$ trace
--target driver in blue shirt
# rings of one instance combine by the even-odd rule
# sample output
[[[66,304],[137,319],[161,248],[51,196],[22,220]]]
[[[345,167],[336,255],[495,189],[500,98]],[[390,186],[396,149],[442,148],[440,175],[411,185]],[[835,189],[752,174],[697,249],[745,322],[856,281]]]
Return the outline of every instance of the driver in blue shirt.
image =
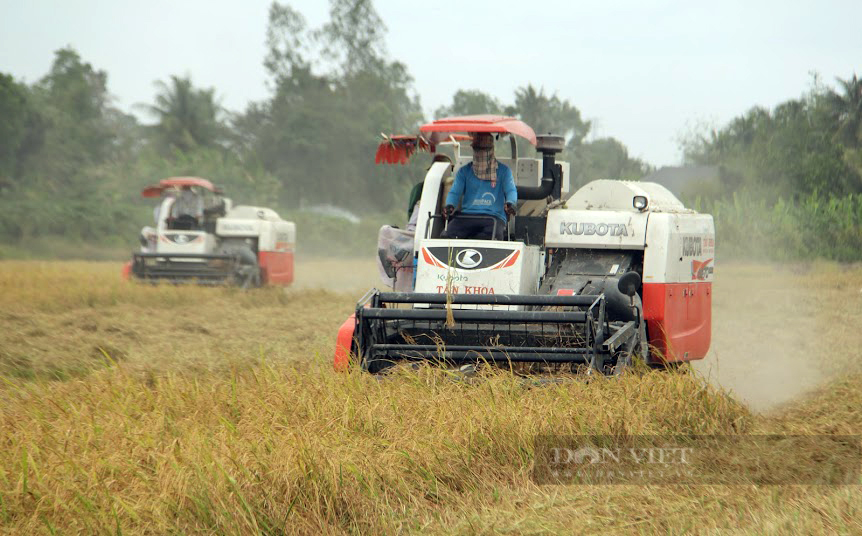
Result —
[[[444,211],[449,221],[447,228],[441,236],[445,238],[466,239],[485,239],[504,240],[507,217],[515,214],[517,203],[517,191],[513,175],[509,167],[497,161],[494,155],[494,139],[491,133],[474,133],[472,137],[473,161],[459,169],[455,177],[453,185],[446,198]],[[455,209],[460,199],[462,210],[457,214]],[[481,218],[466,218],[462,216],[490,216]],[[497,228],[494,233],[495,219]]]

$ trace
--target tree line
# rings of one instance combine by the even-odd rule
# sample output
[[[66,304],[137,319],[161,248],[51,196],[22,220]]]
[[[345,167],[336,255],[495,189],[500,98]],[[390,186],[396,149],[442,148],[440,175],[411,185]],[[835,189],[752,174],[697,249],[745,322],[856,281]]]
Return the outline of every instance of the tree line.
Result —
[[[719,183],[705,187],[698,198],[689,201],[715,217],[719,242],[724,241],[724,254],[749,258],[799,260],[821,257],[845,261],[862,261],[862,83],[855,73],[847,78],[838,78],[834,87],[827,86],[816,74],[810,89],[798,98],[785,101],[772,108],[755,107],[720,127],[688,135],[682,142],[686,163],[717,166]]]
[[[50,70],[40,80],[28,84],[0,72],[0,243],[25,245],[42,237],[130,246],[149,215],[147,204],[138,198],[142,187],[169,175],[199,175],[223,186],[236,201],[261,204],[294,213],[314,204],[331,204],[362,214],[403,214],[410,187],[424,175],[422,158],[406,166],[374,166],[373,155],[381,133],[415,133],[422,122],[449,115],[499,113],[519,117],[538,131],[565,135],[567,146],[562,158],[570,162],[575,186],[597,178],[637,180],[653,170],[649,164],[631,156],[621,142],[612,138],[590,139],[591,126],[574,104],[543,88],[529,85],[515,89],[509,102],[503,102],[479,89],[459,89],[448,104],[426,117],[407,65],[392,58],[385,47],[386,28],[371,0],[330,0],[329,19],[319,27],[310,27],[301,13],[286,3],[272,3],[265,34],[267,52],[262,60],[268,76],[269,97],[238,110],[227,110],[219,103],[218,88],[197,87],[189,76],[173,74],[155,83],[154,101],[134,106],[145,121],[117,107],[109,91],[109,75],[68,47],[56,51]],[[821,206],[808,201],[851,198],[835,206],[852,206],[862,187],[862,86],[855,75],[831,88],[818,79],[808,93],[770,109],[756,107],[721,127],[689,135],[682,142],[686,163],[717,166],[721,179],[690,202],[726,214],[736,195],[790,212],[798,206]],[[729,233],[733,222],[719,222]]]
[[[29,85],[0,72],[0,241],[22,243],[45,234],[89,241],[109,240],[132,242],[144,216],[138,196],[142,187],[168,175],[202,175],[221,185],[237,200],[291,210],[314,204],[334,204],[362,214],[402,210],[411,186],[422,176],[422,161],[406,166],[374,166],[373,155],[381,133],[413,133],[426,120],[407,65],[392,59],[385,47],[386,28],[371,0],[330,0],[329,20],[319,27],[310,27],[301,13],[284,2],[271,4],[266,34],[267,52],[264,61],[271,95],[238,111],[225,109],[219,104],[217,88],[197,87],[189,76],[171,75],[156,83],[153,102],[136,104],[135,110],[149,120],[142,123],[136,116],[117,108],[109,91],[109,74],[88,62],[71,46],[57,51],[48,74]],[[519,116],[538,130],[565,133],[575,173],[584,180],[591,175],[636,179],[650,168],[645,163],[629,157],[625,147],[615,139],[584,141],[591,128],[574,105],[540,88],[529,86],[517,89],[511,104],[503,104],[479,90],[456,91],[451,104],[433,115],[503,113]]]

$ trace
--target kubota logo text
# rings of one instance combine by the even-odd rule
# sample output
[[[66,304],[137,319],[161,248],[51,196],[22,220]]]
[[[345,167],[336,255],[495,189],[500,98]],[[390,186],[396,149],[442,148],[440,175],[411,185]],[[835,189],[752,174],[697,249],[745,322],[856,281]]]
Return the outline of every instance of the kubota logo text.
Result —
[[[601,223],[597,224],[593,223],[561,222],[560,227],[560,235],[581,235],[588,236],[592,235],[605,236],[628,236],[628,230],[626,225],[614,223]]]

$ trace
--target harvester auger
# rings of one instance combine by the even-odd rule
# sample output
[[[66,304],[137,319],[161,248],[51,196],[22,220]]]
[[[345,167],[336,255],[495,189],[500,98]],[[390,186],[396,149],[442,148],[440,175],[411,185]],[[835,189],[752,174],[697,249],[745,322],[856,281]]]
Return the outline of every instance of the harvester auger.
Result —
[[[618,374],[636,359],[656,366],[704,358],[710,345],[711,299],[715,240],[712,217],[685,208],[667,189],[655,183],[596,180],[570,194],[569,164],[555,161],[565,142],[559,136],[537,136],[523,121],[499,116],[471,116],[439,120],[421,127],[419,137],[387,137],[378,150],[378,162],[402,163],[417,150],[429,150],[434,159],[425,176],[412,243],[401,241],[399,247],[406,250],[389,256],[398,261],[386,271],[400,273],[399,292],[368,291],[338,333],[334,366],[341,370],[353,365],[376,374],[402,362],[430,362],[447,367],[486,363],[525,373],[585,372]],[[510,139],[511,157],[497,159],[513,171],[518,191],[517,213],[508,222],[505,240],[459,240],[440,237],[448,222],[442,209],[456,170],[470,162],[454,133],[488,132]],[[519,157],[515,136],[526,139],[542,158]],[[381,244],[381,252],[393,249],[392,244]]]
[[[144,227],[139,237],[141,248],[124,267],[124,277],[150,282],[193,283],[205,285],[230,284],[246,288],[265,284],[290,285],[294,277],[294,252],[296,233],[295,224],[284,220],[271,208],[242,205],[234,206],[231,200],[223,196],[223,192],[208,180],[196,177],[172,177],[146,188],[141,192],[144,198],[160,198],[154,212],[155,227]]]

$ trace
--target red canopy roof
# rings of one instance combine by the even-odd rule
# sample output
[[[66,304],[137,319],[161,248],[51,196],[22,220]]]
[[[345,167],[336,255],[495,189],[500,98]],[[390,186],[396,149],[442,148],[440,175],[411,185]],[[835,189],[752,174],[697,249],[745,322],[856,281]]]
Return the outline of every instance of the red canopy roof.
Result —
[[[209,180],[197,177],[172,177],[159,181],[158,185],[149,186],[142,191],[142,197],[158,197],[162,194],[164,190],[171,188],[179,188],[196,186],[220,194],[220,190],[215,187]]]
[[[439,132],[471,132],[508,133],[517,135],[529,141],[532,145],[536,146],[536,135],[532,128],[523,122],[515,118],[497,115],[474,115],[470,116],[455,117],[439,119],[433,122],[420,127],[420,132],[426,133]]]

